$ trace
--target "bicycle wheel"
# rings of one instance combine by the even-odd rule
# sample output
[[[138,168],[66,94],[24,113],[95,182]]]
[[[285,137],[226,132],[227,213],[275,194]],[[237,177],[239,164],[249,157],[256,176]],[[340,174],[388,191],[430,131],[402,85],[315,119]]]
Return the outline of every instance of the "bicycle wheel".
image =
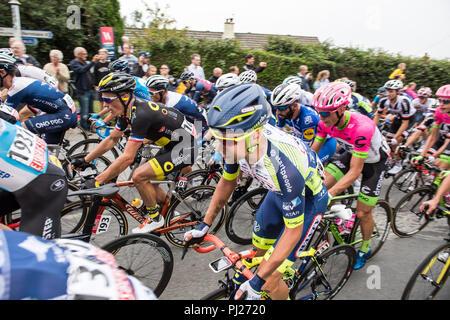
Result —
[[[397,204],[393,211],[392,229],[395,234],[400,237],[410,237],[423,229],[430,221],[428,215],[420,213],[420,206],[423,202],[431,199],[434,195],[435,191],[433,187],[429,186],[421,187],[405,195]]]
[[[219,181],[221,177],[221,175],[217,172],[211,172],[207,169],[199,169],[194,171],[193,171],[185,175],[185,178],[188,179],[188,184],[190,187],[194,187],[203,185],[207,185],[216,186]]]
[[[102,141],[101,139],[96,139],[92,138],[94,139],[87,139],[80,141],[72,146],[67,152],[67,156],[70,157],[73,155],[81,153],[88,153],[94,150]],[[119,157],[119,153],[115,147],[112,148],[112,149],[106,152],[103,156],[104,157],[111,161],[113,161]]]
[[[393,180],[388,187],[385,194],[385,200],[391,203],[393,208],[398,202],[394,205],[394,201],[404,196],[405,194],[414,190],[418,187],[422,180],[421,173],[414,169],[410,168],[402,171],[397,174],[393,179]],[[395,194],[395,198],[394,200],[394,196]]]
[[[164,228],[174,228],[171,230],[164,233],[168,241],[172,244],[178,247],[184,247],[183,243],[185,232],[194,229],[198,223],[202,222],[205,214],[208,208],[216,187],[210,186],[198,186],[188,190],[181,196],[183,201],[177,199],[171,204],[165,217]],[[225,205],[216,218],[214,223],[209,229],[209,234],[216,234],[222,226],[228,213],[228,205]],[[182,226],[183,223],[195,222],[195,224],[188,226]]]
[[[402,294],[401,300],[431,300],[435,298],[445,284],[448,277],[450,266],[450,261],[449,257],[450,253],[450,243],[442,245],[432,251],[420,264],[416,269],[409,280]],[[448,297],[443,297],[444,299],[448,299]]]
[[[267,190],[263,188],[257,188],[243,195],[233,204],[231,208],[225,224],[225,231],[230,240],[238,244],[247,245],[252,243],[253,226],[256,214],[265,197],[267,194]]]
[[[390,229],[392,213],[392,210],[388,202],[384,200],[378,200],[377,204],[373,207],[372,211],[372,215],[374,222],[374,229],[371,238],[370,242],[371,246],[371,254],[368,259],[373,258],[379,251],[385,242],[387,238]],[[362,242],[362,235],[360,223],[360,219],[356,218],[354,226],[350,235],[350,244],[354,246],[357,252]]]
[[[95,246],[100,247],[108,242],[118,238],[124,236],[128,233],[128,223],[126,218],[120,207],[119,207],[113,203],[103,203],[102,205],[104,208],[102,215],[97,215],[91,234],[90,243],[94,244]],[[62,234],[81,233],[86,222],[92,202],[89,200],[84,200],[71,203],[63,208],[61,220]]]
[[[330,300],[335,297],[345,284],[351,275],[356,258],[356,251],[351,245],[340,245],[328,249],[320,255],[316,257],[317,262],[310,260],[309,264],[306,268],[300,275],[298,279],[290,291],[289,295],[292,300]]]
[[[174,263],[172,251],[166,243],[158,237],[150,234],[134,234],[122,237],[105,244],[102,249],[114,254],[116,260],[119,267],[130,275],[140,280],[155,293],[158,298],[161,295],[169,282],[172,275]]]

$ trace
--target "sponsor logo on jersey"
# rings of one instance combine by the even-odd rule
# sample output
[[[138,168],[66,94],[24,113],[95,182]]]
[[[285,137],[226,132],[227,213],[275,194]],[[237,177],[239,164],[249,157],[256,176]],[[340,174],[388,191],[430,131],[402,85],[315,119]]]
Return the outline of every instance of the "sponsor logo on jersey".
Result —
[[[6,179],[11,177],[12,175],[7,172],[0,170],[0,179]]]
[[[308,128],[310,129],[305,130],[303,134],[303,137],[308,140],[312,140],[314,136],[314,129],[312,128]]]

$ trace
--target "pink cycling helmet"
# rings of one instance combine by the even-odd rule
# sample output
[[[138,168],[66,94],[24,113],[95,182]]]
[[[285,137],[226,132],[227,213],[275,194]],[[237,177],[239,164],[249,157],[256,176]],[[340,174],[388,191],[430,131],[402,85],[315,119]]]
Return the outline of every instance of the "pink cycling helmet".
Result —
[[[317,109],[321,111],[328,111],[332,112],[337,110],[342,106],[351,103],[351,89],[349,85],[343,82],[332,82],[327,84],[320,87],[314,94],[312,101],[312,105]]]
[[[436,95],[437,97],[446,98],[450,98],[450,84],[448,84],[441,87],[437,90]]]

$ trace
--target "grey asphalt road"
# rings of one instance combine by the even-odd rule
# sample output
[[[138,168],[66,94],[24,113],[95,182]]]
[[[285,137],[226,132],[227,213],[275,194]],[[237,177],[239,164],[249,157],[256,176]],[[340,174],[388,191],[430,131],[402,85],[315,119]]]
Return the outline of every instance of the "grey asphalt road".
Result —
[[[435,248],[444,243],[444,239],[448,234],[449,227],[446,219],[439,219],[432,222],[420,233],[408,238],[399,238],[391,230],[385,243],[381,250],[363,269],[353,272],[347,284],[335,298],[337,300],[399,300],[406,284],[415,269],[424,258]],[[184,260],[181,260],[182,249],[169,244],[174,256],[175,263],[172,277],[167,287],[159,299],[166,300],[197,300],[219,287],[217,282],[223,278],[223,273],[213,273],[207,264],[221,256],[218,250],[205,254],[200,254],[190,249]],[[235,244],[229,240],[223,227],[218,236],[235,251],[247,250],[249,247]],[[450,299],[450,286],[448,282],[437,297],[441,299]],[[123,191],[125,198],[131,199],[139,195],[129,188]],[[383,193],[392,179],[386,179],[383,183],[381,199],[384,197]],[[391,194],[395,202],[401,195]],[[129,172],[122,174],[121,179],[127,179]],[[131,228],[137,226],[134,222],[130,221]]]

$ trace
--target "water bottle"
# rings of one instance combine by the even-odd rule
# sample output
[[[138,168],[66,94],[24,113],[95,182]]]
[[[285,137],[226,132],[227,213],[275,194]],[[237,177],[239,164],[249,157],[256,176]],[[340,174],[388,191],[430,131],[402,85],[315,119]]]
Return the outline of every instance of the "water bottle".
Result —
[[[356,215],[355,213],[352,213],[352,217],[348,220],[346,220],[345,227],[345,229],[343,233],[346,234],[350,234],[352,227],[353,227]]]

